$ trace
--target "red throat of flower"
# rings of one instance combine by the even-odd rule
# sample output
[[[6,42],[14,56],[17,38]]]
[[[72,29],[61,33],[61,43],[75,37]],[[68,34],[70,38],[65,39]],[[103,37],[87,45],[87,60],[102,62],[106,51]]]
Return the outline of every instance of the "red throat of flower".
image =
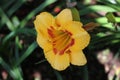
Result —
[[[70,54],[71,50],[70,52],[69,47],[70,47],[74,44],[74,40],[72,37],[71,39],[72,33],[68,32],[69,31],[55,30],[52,26],[49,30],[48,28],[48,33],[52,41],[53,49],[54,53],[56,54],[60,54],[61,55],[65,53],[65,52],[68,53],[69,52]]]

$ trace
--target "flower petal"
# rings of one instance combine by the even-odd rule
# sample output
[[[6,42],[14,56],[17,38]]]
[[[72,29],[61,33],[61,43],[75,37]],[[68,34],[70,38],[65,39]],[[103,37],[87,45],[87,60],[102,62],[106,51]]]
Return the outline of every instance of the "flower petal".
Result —
[[[63,25],[61,29],[66,30],[72,34],[72,36],[75,36],[81,33],[82,23],[77,21],[69,21],[69,22]],[[82,31],[83,33],[83,30]]]
[[[55,21],[54,17],[50,14],[46,12],[43,12],[41,13],[37,16],[35,22],[34,20],[35,28],[39,35],[40,34],[44,36],[42,37],[46,37],[47,39],[48,35],[47,29],[51,27],[51,26],[54,27],[55,27]]]
[[[89,44],[90,40],[90,36],[87,34],[80,34],[82,35],[78,38],[74,38],[74,46],[73,44],[71,48],[70,46],[70,50],[74,51],[78,51],[83,49]]]
[[[41,35],[39,33],[37,36],[37,42],[41,48],[43,48],[45,52],[46,52],[52,49],[52,45],[50,41],[49,41]]]
[[[60,26],[66,23],[67,22],[72,21],[72,14],[70,9],[66,9],[62,10],[57,16],[56,19],[56,23]]]
[[[81,65],[85,65],[87,61],[85,56],[83,52],[81,51],[79,52],[75,52],[70,54],[70,58],[71,64],[81,66]]]
[[[50,51],[46,53],[45,52],[45,56],[46,58],[53,68],[60,71],[65,69],[70,65],[69,54],[62,54],[64,55],[55,54],[52,50]]]
[[[71,50],[78,51],[83,49],[88,45],[90,40],[90,36],[82,27],[82,23],[74,21],[71,21],[73,22],[68,22],[70,23],[66,24],[66,27],[64,24],[63,31],[65,29],[66,30],[72,34],[72,38],[74,39],[74,45],[72,45]]]

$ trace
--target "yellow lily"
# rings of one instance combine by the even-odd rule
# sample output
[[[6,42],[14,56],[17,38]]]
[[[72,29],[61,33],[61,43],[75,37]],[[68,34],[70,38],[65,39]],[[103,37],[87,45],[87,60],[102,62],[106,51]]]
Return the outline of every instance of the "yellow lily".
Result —
[[[81,22],[77,21],[73,21],[72,14],[71,10],[69,9],[64,9],[54,18],[51,14],[47,12],[43,12],[39,14],[36,18],[34,22],[36,31],[37,31],[37,41],[40,47],[43,48],[45,56],[45,57],[54,69],[55,69],[60,71],[65,69],[71,64],[81,66],[87,63],[86,59],[82,50],[89,44],[90,38],[89,34],[81,27],[83,26]]]

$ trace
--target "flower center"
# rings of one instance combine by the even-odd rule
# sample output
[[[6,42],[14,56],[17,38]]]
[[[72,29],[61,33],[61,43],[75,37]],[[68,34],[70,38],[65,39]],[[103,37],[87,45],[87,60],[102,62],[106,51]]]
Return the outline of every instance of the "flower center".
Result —
[[[48,28],[48,33],[52,41],[53,49],[54,53],[56,54],[60,54],[60,55],[64,54],[65,51],[67,53],[70,52],[69,47],[73,45],[74,43],[74,39],[71,38],[72,34],[69,32],[68,31],[56,30],[52,27],[49,29]]]

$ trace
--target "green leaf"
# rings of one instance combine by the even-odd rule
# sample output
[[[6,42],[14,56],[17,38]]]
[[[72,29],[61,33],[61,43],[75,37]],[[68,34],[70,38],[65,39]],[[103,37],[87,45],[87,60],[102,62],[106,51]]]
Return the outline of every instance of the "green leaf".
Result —
[[[23,80],[22,73],[20,66],[14,67],[16,66],[13,66],[12,70],[15,74],[14,80]]]
[[[38,46],[36,42],[33,42],[27,49],[19,59],[18,61],[17,59],[15,66],[18,66],[19,65],[31,54],[36,48]]]
[[[15,31],[10,32],[8,35],[7,34],[3,40],[3,43],[1,44],[4,44],[8,41],[13,38],[17,35],[22,34],[29,36],[35,36],[36,34],[35,30],[33,29],[25,28],[22,28],[18,29]],[[19,46],[20,48],[20,45]]]
[[[18,36],[17,35],[15,39],[16,45],[17,47],[21,49],[22,49],[22,44],[21,44]]]
[[[54,72],[57,78],[57,80],[63,80],[61,75],[58,71],[54,70]]]
[[[98,12],[102,12],[100,11],[109,12],[117,12],[117,10],[112,8],[108,6],[102,5],[91,5],[93,6],[89,6],[80,10],[80,15],[91,14],[89,13]]]
[[[20,22],[17,16],[15,16],[12,18],[12,22],[16,29],[17,27],[18,29],[18,27],[20,24]]]
[[[89,80],[88,71],[88,69],[86,65],[82,67],[81,70],[83,74],[82,77],[83,75],[83,80]]]
[[[34,16],[36,16],[34,15],[41,11],[46,7],[51,4],[55,2],[57,0],[45,0],[45,2],[39,5],[36,9],[32,11],[22,20],[20,24],[22,24],[20,26],[21,28],[24,27],[27,22]]]
[[[48,60],[44,59],[40,61],[34,64],[39,64],[44,62]]]
[[[16,60],[19,59],[19,51],[18,46],[19,48],[18,43],[19,45],[19,39],[17,35],[15,38],[15,58]]]
[[[23,34],[29,36],[36,36],[36,32],[34,28],[30,29],[31,28],[20,28],[16,30],[16,33],[19,34]]]
[[[108,22],[113,23],[117,22],[115,20],[115,15],[114,17],[113,13],[109,12],[105,15],[108,21]]]
[[[118,12],[120,11],[120,4],[115,4],[117,3],[113,4],[112,2],[105,0],[97,0],[100,2],[104,4],[109,7],[113,8],[114,9]]]
[[[3,43],[1,44],[4,44],[11,39],[16,35],[16,32],[14,30],[12,33],[11,31],[8,35],[7,34],[3,40]]]
[[[120,35],[119,37],[120,32],[116,32],[118,33],[114,33],[110,35],[102,37],[99,37],[91,40],[91,44],[95,44],[104,43],[110,42],[111,44],[111,41],[115,40],[119,40],[120,42]],[[99,44],[102,45],[104,44]],[[98,45],[97,44],[97,46],[98,46]]]
[[[18,11],[18,7],[19,9],[23,4],[24,3],[28,0],[16,0],[17,1],[13,4],[15,5],[10,6],[12,7],[7,11],[8,16],[11,16],[17,9]]]
[[[18,67],[8,65],[2,58],[1,56],[0,59],[0,63],[2,66],[9,74],[14,80],[23,80],[20,68]]]
[[[74,21],[80,21],[80,18],[78,10],[75,8],[70,8],[71,12],[72,12],[72,16]]]
[[[0,58],[0,63],[5,70],[9,73],[11,77],[15,78],[16,76],[14,72],[13,72],[11,68],[2,58],[1,56]]]
[[[120,6],[120,0],[116,0],[116,1]]]
[[[112,24],[110,22],[109,24],[106,17],[100,17],[98,18],[93,19],[95,20],[95,21],[103,26],[112,30],[115,30]],[[120,17],[115,17],[115,21],[118,23],[120,23]]]
[[[9,0],[11,1],[7,0],[0,0],[1,1],[2,1],[0,5],[1,5],[2,9],[4,9],[4,10],[8,8],[9,8],[9,6],[16,0]]]
[[[91,0],[84,0],[84,4],[87,5],[87,4],[91,4]]]
[[[6,24],[9,30],[14,31],[15,29],[14,25],[13,24],[5,13],[0,7],[0,15],[1,13],[0,18],[1,16],[2,20],[1,24]]]

